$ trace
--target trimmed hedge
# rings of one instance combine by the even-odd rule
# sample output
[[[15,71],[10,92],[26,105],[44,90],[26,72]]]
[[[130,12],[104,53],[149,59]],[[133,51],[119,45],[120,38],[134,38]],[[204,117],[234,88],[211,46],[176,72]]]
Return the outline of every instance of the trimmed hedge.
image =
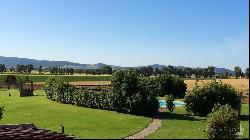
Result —
[[[215,106],[215,107],[212,112],[209,116],[207,122],[207,134],[209,139],[234,139],[238,137],[236,133],[240,131],[240,125],[239,112],[236,110],[232,108],[227,104],[228,105],[220,106]]]
[[[114,110],[113,105],[113,94],[109,92],[95,92],[87,90],[85,88],[81,88],[75,91],[73,98],[74,96],[74,104],[77,104],[75,105],[85,107],[99,109],[110,110]]]
[[[224,105],[229,104],[232,108],[238,110],[236,111],[240,111],[241,107],[241,101],[242,95],[238,93],[237,92],[231,85],[226,84],[222,84],[222,82],[218,82],[214,81],[213,82],[205,84],[203,87],[197,86],[193,89],[192,93],[186,95],[184,101],[186,105],[186,110],[195,114],[195,115],[206,116],[210,113],[215,105],[215,104],[219,104]]]
[[[112,93],[106,92],[96,92],[85,89],[87,88],[82,88],[78,89],[72,86],[67,83],[62,81],[62,79],[58,77],[53,77],[55,78],[50,78],[46,83],[44,88],[47,98],[61,103],[68,104],[74,104],[79,106],[91,108],[102,109],[112,110],[113,108],[113,97]]]

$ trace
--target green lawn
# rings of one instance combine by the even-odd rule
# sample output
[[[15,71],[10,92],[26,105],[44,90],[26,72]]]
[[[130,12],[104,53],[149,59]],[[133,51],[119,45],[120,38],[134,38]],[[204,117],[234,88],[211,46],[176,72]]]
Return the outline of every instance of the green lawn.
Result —
[[[148,138],[153,139],[200,139],[205,139],[207,138],[206,134],[202,130],[206,129],[206,117],[190,116],[189,117],[187,113],[183,107],[179,107],[175,109],[175,113],[171,118],[171,115],[167,112],[164,113],[164,115],[162,123],[162,127],[157,131],[148,137]],[[243,104],[242,106],[241,119],[241,124],[244,129],[244,134],[241,138],[249,138],[249,105],[247,104]]]
[[[0,124],[10,124],[29,123],[33,123],[38,127],[50,129],[55,131],[60,132],[60,124],[64,125],[66,134],[72,134],[79,138],[122,138],[135,133],[143,129],[148,125],[151,120],[150,118],[119,113],[110,111],[91,109],[69,105],[62,104],[48,100],[44,95],[44,91],[40,91],[34,92],[40,96],[28,97],[24,97],[20,98],[17,90],[10,90],[11,96],[9,99],[8,95],[9,91],[0,89],[0,105],[3,105],[5,110],[4,115],[2,120],[0,120]]]

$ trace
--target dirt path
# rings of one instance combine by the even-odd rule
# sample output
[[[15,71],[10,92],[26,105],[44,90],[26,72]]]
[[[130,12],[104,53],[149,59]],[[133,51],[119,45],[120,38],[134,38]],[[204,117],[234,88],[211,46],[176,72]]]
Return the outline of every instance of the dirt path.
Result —
[[[161,123],[162,112],[159,108],[159,110],[155,117],[151,119],[153,120],[152,121],[148,126],[148,127],[137,133],[133,135],[127,137],[124,139],[143,139],[147,137],[148,136],[153,133],[160,128],[162,124]]]

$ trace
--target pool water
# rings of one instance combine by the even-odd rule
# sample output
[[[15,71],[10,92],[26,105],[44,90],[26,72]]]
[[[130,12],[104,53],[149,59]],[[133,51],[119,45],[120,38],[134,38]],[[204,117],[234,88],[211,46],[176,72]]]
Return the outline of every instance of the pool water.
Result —
[[[181,107],[185,105],[185,103],[180,101],[174,101],[175,107]],[[166,101],[164,100],[159,100],[160,107],[166,107]]]

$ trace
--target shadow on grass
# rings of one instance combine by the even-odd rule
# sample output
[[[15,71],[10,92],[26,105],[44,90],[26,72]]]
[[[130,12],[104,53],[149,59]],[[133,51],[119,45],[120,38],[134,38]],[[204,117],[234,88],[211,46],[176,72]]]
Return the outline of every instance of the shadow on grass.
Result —
[[[201,121],[206,120],[206,117],[192,116],[194,115],[184,114],[179,114],[173,113],[172,115],[168,112],[162,112],[162,117],[163,115],[162,119],[175,120],[180,120],[195,121]]]
[[[4,88],[0,88],[0,91],[8,91],[8,89]]]
[[[240,118],[241,121],[249,121],[249,115],[241,115]]]

